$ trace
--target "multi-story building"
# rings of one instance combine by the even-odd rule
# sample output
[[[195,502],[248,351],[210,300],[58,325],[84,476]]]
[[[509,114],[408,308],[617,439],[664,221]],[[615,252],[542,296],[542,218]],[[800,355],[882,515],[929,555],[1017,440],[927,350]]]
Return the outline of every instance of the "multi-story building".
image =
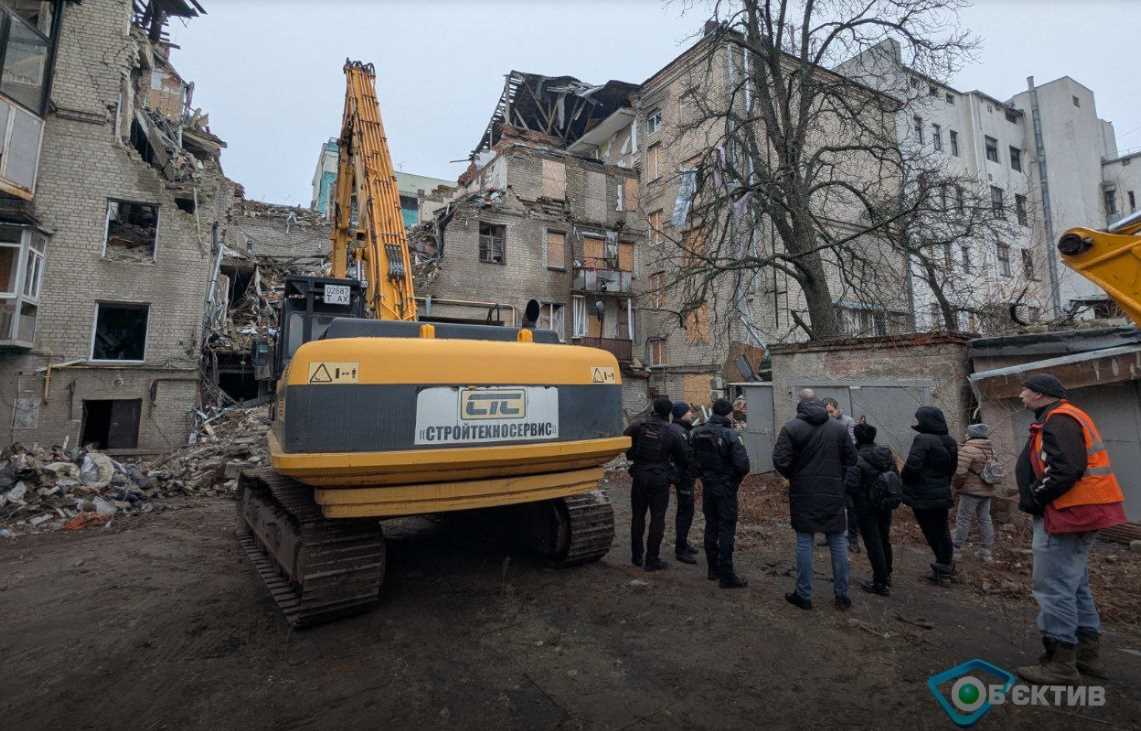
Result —
[[[222,175],[218,162],[224,143],[207,129],[205,117],[188,109],[191,88],[173,69],[164,30],[168,16],[193,17],[202,10],[195,0],[56,2],[0,2],[0,127],[4,130],[0,160],[0,284],[0,380],[6,392],[0,402],[0,418],[7,441],[83,444],[128,451],[158,452],[183,445],[191,425],[199,387],[198,363],[205,297],[235,186]]]

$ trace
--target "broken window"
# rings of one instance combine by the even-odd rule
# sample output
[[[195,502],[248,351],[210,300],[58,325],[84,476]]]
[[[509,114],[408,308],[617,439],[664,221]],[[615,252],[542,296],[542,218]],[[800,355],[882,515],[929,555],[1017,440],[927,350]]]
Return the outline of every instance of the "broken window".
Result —
[[[49,51],[48,31],[42,31],[21,17],[25,13],[17,13],[0,5],[0,53],[3,59],[0,71],[0,92],[37,114],[42,114],[45,98],[45,80]],[[45,18],[50,29],[50,18]],[[40,17],[37,9],[36,18]]]
[[[655,109],[648,114],[646,122],[647,134],[653,134],[661,127],[662,121],[661,109]]]
[[[1021,149],[1012,146],[1009,148],[1010,160],[1010,165],[1013,170],[1021,172],[1022,171],[1021,158]]]
[[[564,305],[560,303],[546,303],[541,305],[540,314],[537,324],[538,329],[551,330],[557,334],[560,341],[564,340],[565,336],[564,323]]]
[[[549,269],[565,270],[566,266],[566,236],[564,232],[551,231],[547,231],[547,265]]]
[[[102,302],[97,304],[97,315],[91,356],[93,360],[126,361],[144,361],[149,309],[148,304]]]
[[[481,262],[500,264],[505,264],[505,250],[506,226],[480,222],[479,235],[479,258]]]
[[[937,124],[932,124],[932,138],[933,146],[936,151],[942,151],[943,147],[941,132],[941,126]]]
[[[29,228],[2,226],[0,230],[0,342],[21,347],[31,347],[34,342],[46,247],[46,237],[39,232]]]
[[[1028,226],[1028,217],[1026,203],[1026,196],[1018,194],[1015,195],[1016,212],[1018,223],[1023,226]]]
[[[999,163],[998,144],[996,139],[988,136],[984,136],[985,146],[985,151],[986,159],[993,162]]]
[[[1000,267],[1001,274],[1005,277],[1012,277],[1012,271],[1010,253],[1010,246],[1003,243],[997,243],[997,256]]]
[[[572,298],[572,337],[579,338],[586,336],[586,304],[585,297],[575,294]]]
[[[1036,278],[1034,263],[1032,251],[1028,249],[1020,249],[1024,276],[1029,280],[1034,281]]]
[[[1080,101],[1078,97],[1076,96],[1072,96],[1072,103],[1074,107],[1080,107]]]
[[[109,259],[140,262],[154,259],[157,239],[158,217],[158,206],[151,204],[113,200],[109,200],[107,210],[107,223],[104,256]]]
[[[141,410],[141,399],[121,400],[98,400],[83,400],[83,417],[80,444],[84,446],[91,445],[100,450],[113,449],[135,449],[138,445],[138,435]]]
[[[654,143],[648,147],[647,151],[646,170],[647,178],[652,181],[657,179],[661,175],[660,165],[661,143]]]
[[[949,136],[950,148],[952,155],[958,157],[960,154],[959,150],[958,135],[957,131],[953,130],[949,130]]]
[[[954,102],[954,97],[952,94],[948,93],[945,95],[946,103],[949,104],[954,105],[955,101]]]

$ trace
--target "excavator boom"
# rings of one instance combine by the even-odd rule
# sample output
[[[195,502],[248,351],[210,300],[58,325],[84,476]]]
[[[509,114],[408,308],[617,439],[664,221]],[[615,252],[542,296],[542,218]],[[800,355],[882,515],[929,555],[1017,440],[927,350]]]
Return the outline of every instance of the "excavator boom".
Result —
[[[400,205],[397,184],[375,90],[375,72],[372,64],[346,60],[344,68],[347,85],[339,147],[338,172],[333,202],[334,218],[331,253],[333,276],[343,280],[350,272],[366,284],[366,305],[372,318],[387,320],[415,320],[417,315],[412,278],[410,256]]]
[[[1141,210],[1114,224],[1104,231],[1081,227],[1068,230],[1059,240],[1058,247],[1064,264],[1101,287],[1119,306],[1134,323],[1141,327]]]

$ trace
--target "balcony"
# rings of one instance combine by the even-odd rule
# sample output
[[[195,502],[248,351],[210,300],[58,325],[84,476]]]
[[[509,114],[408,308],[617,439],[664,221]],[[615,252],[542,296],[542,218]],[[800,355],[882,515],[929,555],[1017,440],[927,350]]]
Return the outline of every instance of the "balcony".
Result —
[[[596,269],[575,267],[572,289],[577,292],[584,292],[602,294],[616,294],[629,295],[631,292],[632,272],[607,269]]]
[[[632,341],[628,339],[602,338],[595,337],[578,337],[574,339],[574,344],[582,346],[598,348],[610,352],[621,363],[629,363],[632,359]]]

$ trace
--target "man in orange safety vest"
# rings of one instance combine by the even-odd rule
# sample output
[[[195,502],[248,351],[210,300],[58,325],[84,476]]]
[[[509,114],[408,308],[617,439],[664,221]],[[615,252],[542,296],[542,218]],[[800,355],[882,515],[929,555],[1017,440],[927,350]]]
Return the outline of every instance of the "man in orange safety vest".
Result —
[[[1030,436],[1016,466],[1020,510],[1033,515],[1033,594],[1039,605],[1038,623],[1045,649],[1037,664],[1019,668],[1017,673],[1032,683],[1050,685],[1071,685],[1080,682],[1082,674],[1100,678],[1106,677],[1099,653],[1100,621],[1089,586],[1088,553],[1098,530],[1125,522],[1124,498],[1099,431],[1088,414],[1067,400],[1067,390],[1055,376],[1041,372],[1027,377],[1019,396],[1024,406],[1035,413],[1035,423],[1031,425]]]

